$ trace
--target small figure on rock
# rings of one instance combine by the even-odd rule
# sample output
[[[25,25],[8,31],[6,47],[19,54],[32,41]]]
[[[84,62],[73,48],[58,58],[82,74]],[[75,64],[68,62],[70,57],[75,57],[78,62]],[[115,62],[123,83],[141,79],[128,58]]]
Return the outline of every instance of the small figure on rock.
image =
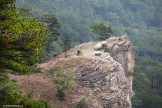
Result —
[[[81,53],[81,50],[79,48],[77,51],[77,55],[78,57]]]
[[[55,52],[53,56],[55,60],[57,57],[58,59],[58,54],[56,53]]]

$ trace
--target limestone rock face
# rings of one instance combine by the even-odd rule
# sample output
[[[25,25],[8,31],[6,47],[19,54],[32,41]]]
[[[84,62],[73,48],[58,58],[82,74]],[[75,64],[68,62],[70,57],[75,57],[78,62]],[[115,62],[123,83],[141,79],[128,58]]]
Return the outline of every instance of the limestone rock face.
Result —
[[[72,56],[63,60],[59,60],[57,64],[70,68],[74,71],[75,79],[79,82],[84,86],[89,88],[89,89],[88,93],[83,94],[83,96],[88,102],[88,104],[89,108],[130,108],[132,107],[131,103],[131,99],[134,94],[132,90],[132,76],[129,75],[129,73],[134,71],[135,63],[135,57],[132,51],[132,43],[129,41],[128,36],[124,35],[125,36],[117,37],[112,37],[104,41],[104,47],[108,47],[111,51],[105,53],[103,48],[99,50],[101,55],[99,56],[95,56],[94,54],[96,51],[96,46],[98,46],[98,43],[94,42],[89,43],[80,45],[75,47],[75,48],[70,49],[67,53],[74,56]],[[78,48],[80,48],[82,53],[82,55],[78,56],[74,55]]]

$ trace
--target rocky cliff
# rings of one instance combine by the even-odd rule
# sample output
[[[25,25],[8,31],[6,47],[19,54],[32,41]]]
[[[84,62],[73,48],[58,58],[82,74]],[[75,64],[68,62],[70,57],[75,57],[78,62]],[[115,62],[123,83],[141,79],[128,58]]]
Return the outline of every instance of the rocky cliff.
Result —
[[[90,88],[88,92],[88,93],[83,94],[83,96],[89,103],[89,107],[92,108],[131,108],[131,99],[134,94],[132,90],[132,78],[131,74],[134,70],[135,64],[135,59],[134,55],[132,51],[132,43],[131,43],[126,35],[119,37],[112,37],[104,41],[100,42],[92,42],[80,45],[73,48],[66,52],[66,54],[70,55],[66,59],[62,59],[58,60],[57,64],[66,67],[70,68],[74,71],[75,79],[85,86]],[[76,55],[78,48],[81,52],[82,53],[78,56],[76,56]],[[63,56],[65,54],[63,54],[59,56]]]
[[[135,64],[135,58],[132,52],[132,44],[126,35],[119,37],[112,37],[104,41],[100,42],[91,42],[82,44],[75,47],[67,51],[60,54],[54,58],[52,58],[45,62],[39,65],[42,71],[41,73],[36,73],[29,75],[20,75],[22,76],[9,75],[10,79],[16,80],[20,87],[20,92],[24,95],[32,94],[33,98],[38,99],[42,98],[48,101],[52,106],[52,108],[76,108],[77,102],[84,98],[87,102],[89,108],[131,108],[131,99],[134,94],[132,90],[132,78],[131,74],[134,70]],[[54,84],[52,80],[46,77],[46,70],[51,69],[49,68],[55,65],[58,65],[69,68],[73,71],[76,83],[76,87],[72,94],[67,93],[64,101],[59,101],[56,96],[57,91]],[[79,49],[82,52],[78,55],[76,54]]]

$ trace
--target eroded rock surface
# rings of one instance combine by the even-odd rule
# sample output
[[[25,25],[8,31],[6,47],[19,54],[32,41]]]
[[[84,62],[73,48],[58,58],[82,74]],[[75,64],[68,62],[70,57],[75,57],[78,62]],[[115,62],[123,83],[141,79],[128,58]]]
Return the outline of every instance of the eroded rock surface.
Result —
[[[57,64],[70,68],[73,70],[76,80],[81,82],[84,86],[90,87],[91,89],[90,95],[84,97],[91,103],[90,105],[89,103],[90,108],[131,108],[131,99],[134,94],[132,90],[132,78],[129,74],[134,71],[135,63],[135,58],[133,53],[132,52],[132,43],[131,43],[126,35],[119,37],[112,37],[104,41],[104,46],[102,47],[101,48],[102,43],[100,42],[93,42],[77,46],[68,51],[69,55],[73,55],[68,58],[63,60],[59,60]],[[77,50],[77,49],[81,49],[82,53],[82,55],[78,56],[74,55]],[[104,52],[104,47],[107,47],[112,50],[109,52]],[[96,50],[100,52],[100,56],[96,56]],[[100,44],[100,48],[96,48],[96,46],[99,46]],[[93,103],[94,100],[96,104],[91,104]]]

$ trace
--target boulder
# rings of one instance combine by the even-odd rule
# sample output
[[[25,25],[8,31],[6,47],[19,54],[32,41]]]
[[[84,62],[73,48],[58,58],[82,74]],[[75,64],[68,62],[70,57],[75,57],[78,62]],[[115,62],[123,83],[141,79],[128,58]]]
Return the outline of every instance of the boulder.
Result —
[[[97,51],[93,54],[96,56],[101,56],[102,54],[102,52],[101,51]]]
[[[94,48],[95,50],[99,50],[103,48],[101,47],[103,47],[101,43],[97,43]]]
[[[102,44],[102,47],[106,47],[107,45],[107,41],[103,41],[99,42]]]

